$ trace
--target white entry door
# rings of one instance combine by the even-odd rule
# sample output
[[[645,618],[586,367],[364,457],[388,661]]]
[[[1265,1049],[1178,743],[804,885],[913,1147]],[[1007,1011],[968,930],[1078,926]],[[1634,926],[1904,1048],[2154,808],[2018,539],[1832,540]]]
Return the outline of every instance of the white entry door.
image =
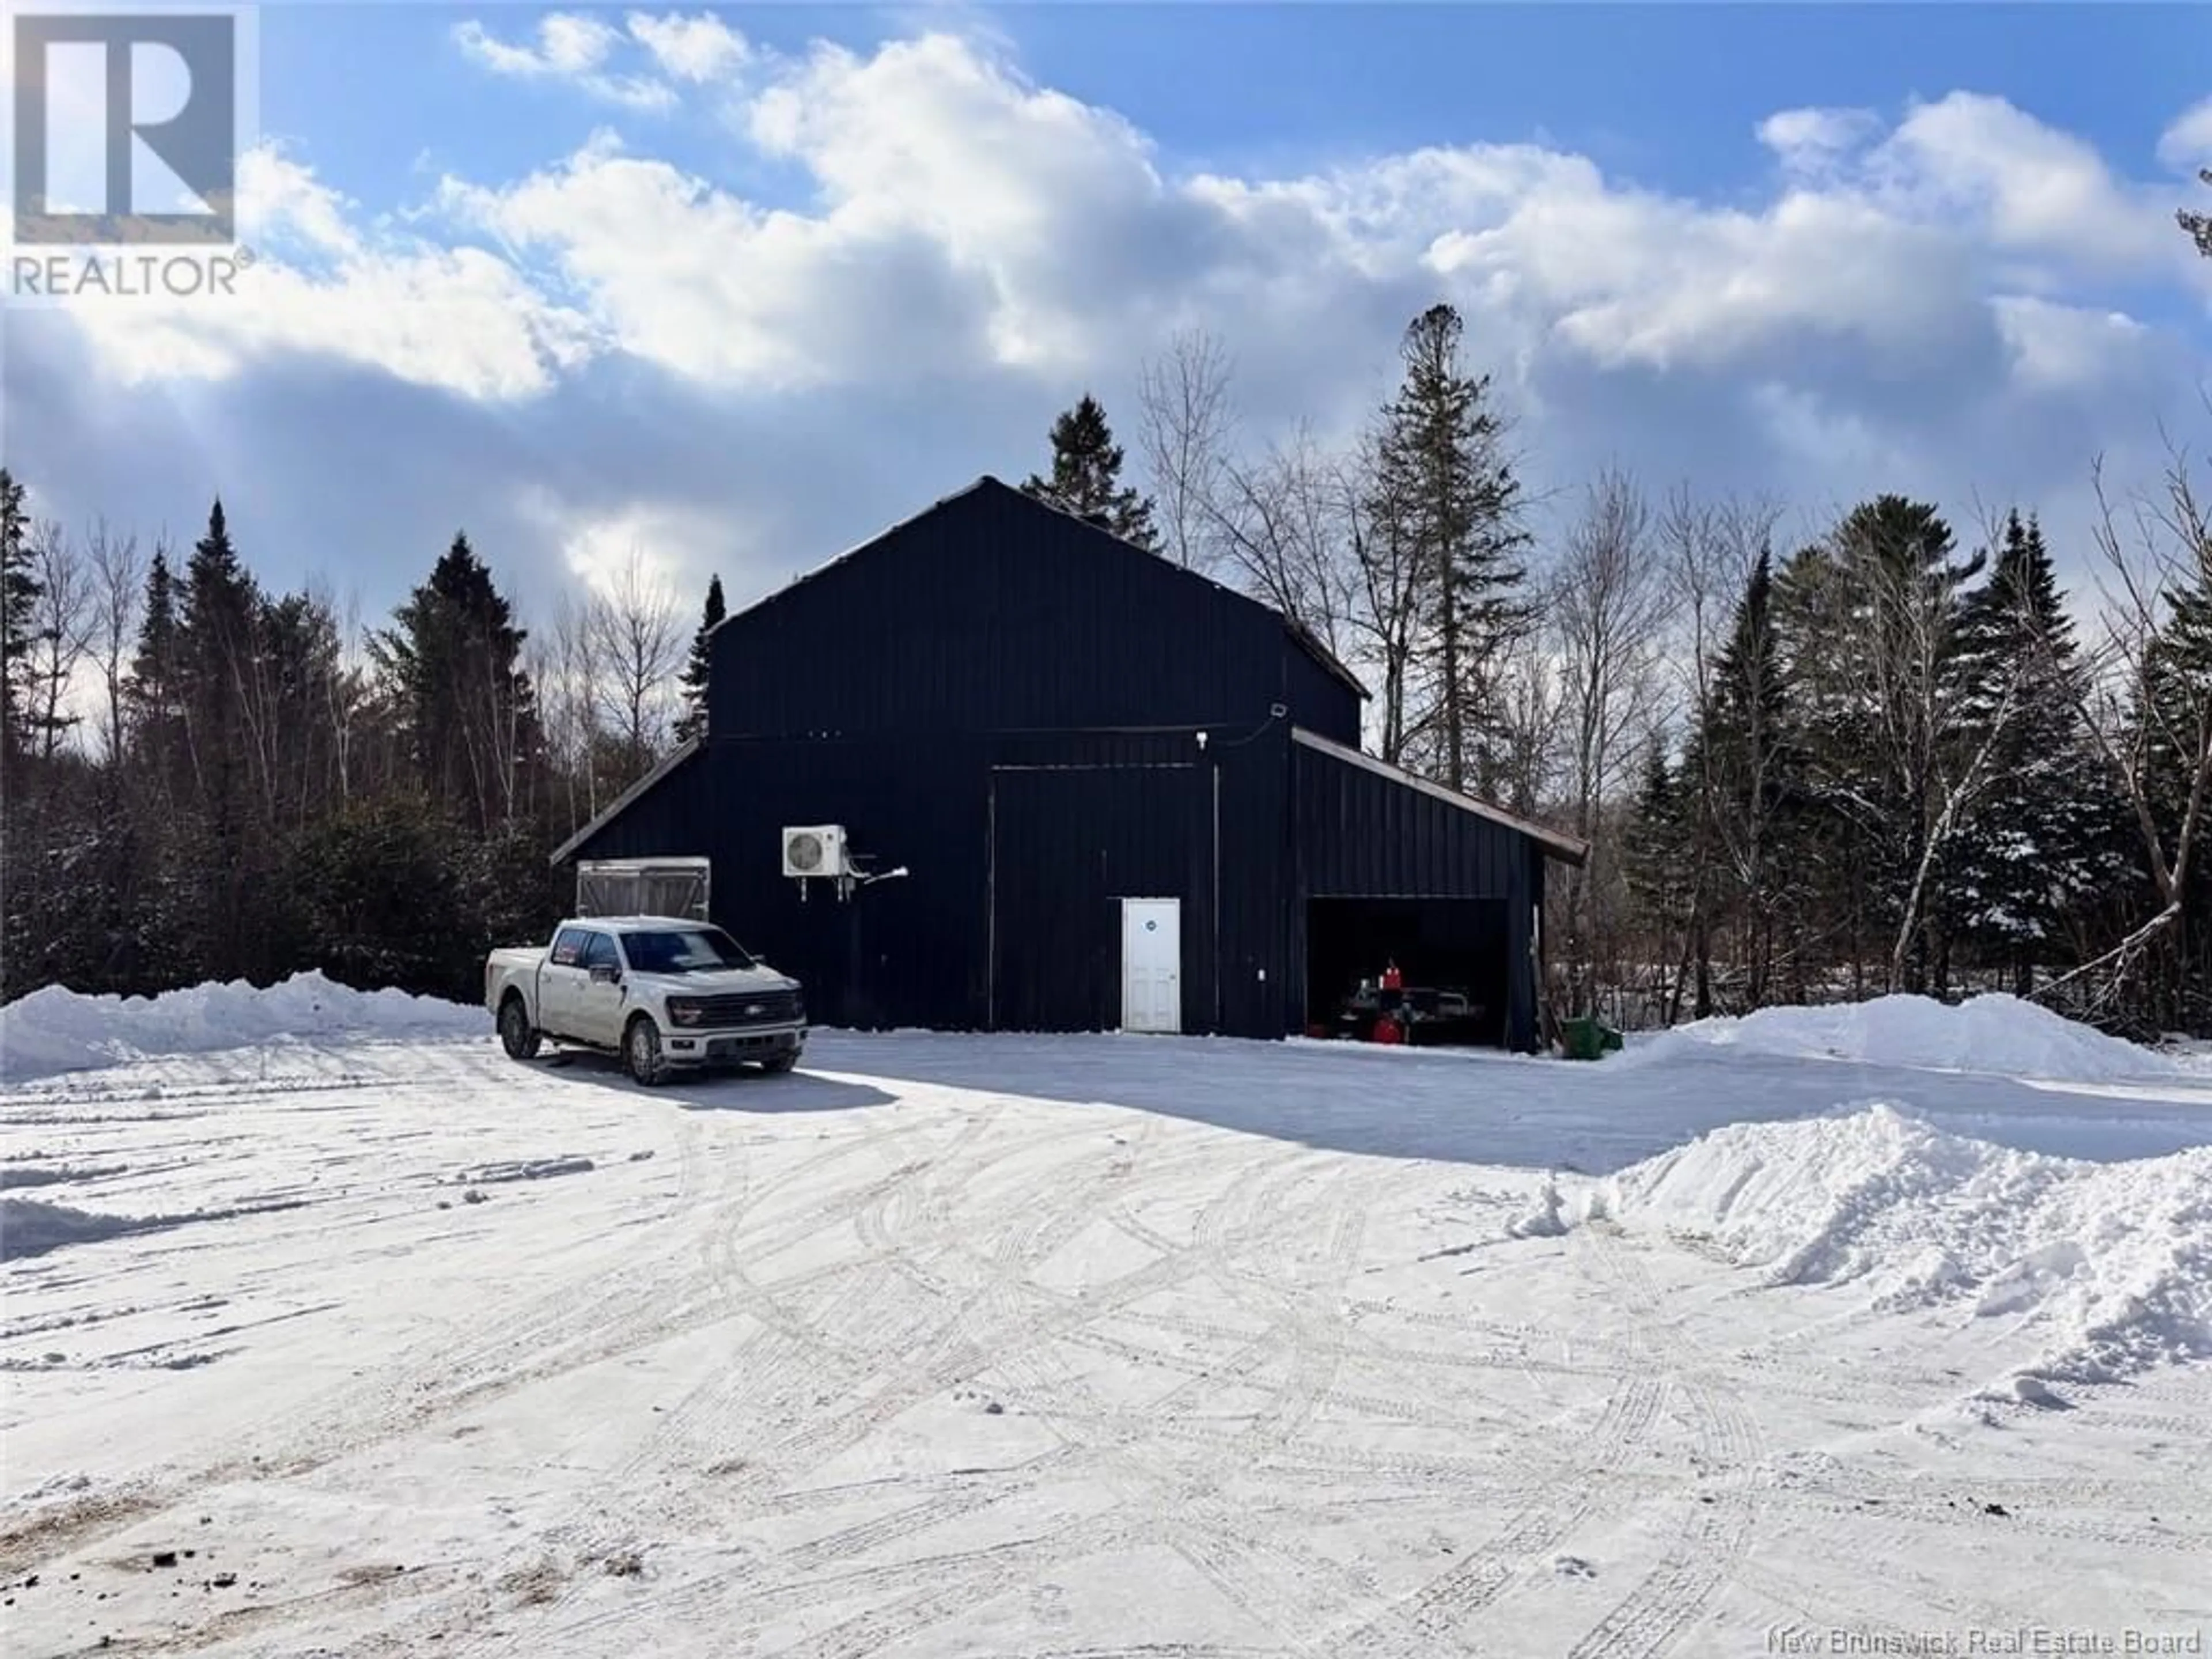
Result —
[[[1177,1033],[1181,1029],[1181,996],[1180,899],[1123,899],[1122,903],[1123,1010],[1122,1030],[1134,1032]]]

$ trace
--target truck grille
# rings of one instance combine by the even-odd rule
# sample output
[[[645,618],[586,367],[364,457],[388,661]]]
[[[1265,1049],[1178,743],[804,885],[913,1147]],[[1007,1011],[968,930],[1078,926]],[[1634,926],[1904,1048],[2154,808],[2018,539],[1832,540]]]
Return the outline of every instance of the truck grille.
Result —
[[[712,996],[695,999],[702,1012],[698,1024],[701,1028],[726,1029],[789,1023],[801,1017],[801,1000],[798,992],[780,990],[759,993]]]

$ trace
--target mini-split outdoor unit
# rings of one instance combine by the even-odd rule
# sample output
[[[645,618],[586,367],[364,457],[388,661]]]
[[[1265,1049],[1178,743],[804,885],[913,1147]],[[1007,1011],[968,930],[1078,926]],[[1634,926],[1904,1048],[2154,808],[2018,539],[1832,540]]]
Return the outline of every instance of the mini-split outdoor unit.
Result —
[[[845,829],[840,825],[787,827],[781,831],[782,874],[791,878],[841,878],[853,873],[847,860]]]

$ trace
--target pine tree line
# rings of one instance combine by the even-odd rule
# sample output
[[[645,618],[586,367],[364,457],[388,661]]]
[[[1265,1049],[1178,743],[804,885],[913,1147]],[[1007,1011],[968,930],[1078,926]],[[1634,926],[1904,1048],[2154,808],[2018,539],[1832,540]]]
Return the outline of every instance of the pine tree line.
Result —
[[[0,471],[0,618],[6,627],[0,811],[0,996],[47,984],[141,994],[209,979],[268,981],[313,967],[345,982],[468,997],[477,991],[485,949],[541,933],[565,899],[546,865],[550,850],[659,759],[679,727],[696,731],[703,705],[703,626],[679,679],[684,630],[671,597],[634,559],[603,593],[559,606],[547,637],[534,639],[465,534],[458,537],[384,625],[360,629],[324,593],[267,592],[240,551],[221,502],[184,558],[97,527],[78,538],[27,517],[24,484]],[[91,732],[74,709],[89,681],[107,704]],[[708,593],[709,623],[721,611],[719,580]]]

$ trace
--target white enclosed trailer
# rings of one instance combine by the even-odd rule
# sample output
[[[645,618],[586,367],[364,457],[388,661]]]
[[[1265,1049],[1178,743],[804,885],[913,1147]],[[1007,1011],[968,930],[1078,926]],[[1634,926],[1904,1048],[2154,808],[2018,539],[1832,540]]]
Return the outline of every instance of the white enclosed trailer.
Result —
[[[579,916],[663,916],[705,921],[709,919],[710,860],[704,856],[579,861],[575,913]]]

